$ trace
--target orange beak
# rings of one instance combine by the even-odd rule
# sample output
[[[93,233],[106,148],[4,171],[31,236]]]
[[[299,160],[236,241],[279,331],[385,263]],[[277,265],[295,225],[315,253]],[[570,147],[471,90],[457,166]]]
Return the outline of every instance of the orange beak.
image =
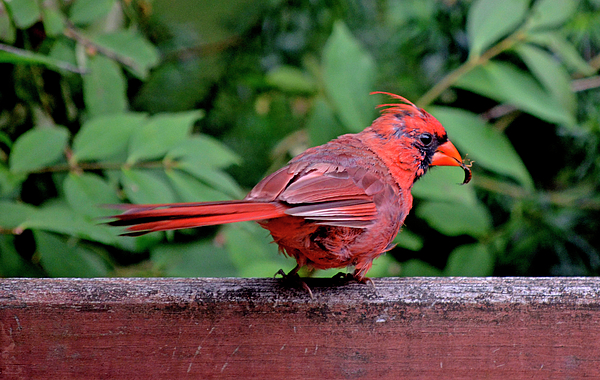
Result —
[[[449,141],[439,146],[433,156],[430,166],[458,166],[462,168],[465,173],[465,177],[463,183],[464,184],[468,183],[472,178],[470,167],[464,164],[460,155],[458,151],[454,145]]]

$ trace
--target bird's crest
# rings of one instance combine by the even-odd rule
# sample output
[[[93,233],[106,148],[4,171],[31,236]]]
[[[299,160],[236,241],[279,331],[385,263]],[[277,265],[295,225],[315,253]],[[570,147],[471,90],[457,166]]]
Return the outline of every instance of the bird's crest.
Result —
[[[383,108],[380,113],[394,113],[400,110],[409,111],[416,111],[422,114],[421,109],[411,102],[405,98],[401,96],[392,93],[380,91],[370,92],[370,95],[379,94],[387,95],[394,99],[400,100],[401,103],[387,103],[378,105],[377,108]],[[384,108],[385,107],[390,107],[388,108]]]

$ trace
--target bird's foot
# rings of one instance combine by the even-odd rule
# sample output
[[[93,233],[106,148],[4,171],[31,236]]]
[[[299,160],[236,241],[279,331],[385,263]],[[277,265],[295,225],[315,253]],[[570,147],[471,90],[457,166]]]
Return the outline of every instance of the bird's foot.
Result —
[[[355,280],[354,275],[350,273],[340,272],[336,273],[332,278],[335,282],[343,283],[344,284]]]
[[[306,283],[298,274],[299,267],[297,266],[287,274],[281,269],[275,273],[274,278],[275,278],[279,275],[281,275],[282,280],[289,285],[293,285],[295,287],[299,286],[303,288],[309,295],[311,299],[314,299],[313,293],[309,286]]]
[[[360,277],[353,273],[349,273],[339,272],[331,278],[334,280],[344,284],[351,282],[356,282],[360,283],[365,284],[369,283],[371,286],[375,287],[375,285],[372,279],[368,277]]]

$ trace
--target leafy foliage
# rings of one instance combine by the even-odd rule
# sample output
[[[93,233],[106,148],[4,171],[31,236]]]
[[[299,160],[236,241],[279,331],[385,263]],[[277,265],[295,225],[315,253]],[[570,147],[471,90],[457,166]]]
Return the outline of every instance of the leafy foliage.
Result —
[[[393,251],[377,260],[370,276],[409,275],[485,276],[490,275],[597,275],[600,271],[600,242],[597,232],[600,222],[600,96],[597,72],[600,67],[600,4],[591,0],[358,1],[260,2],[225,0],[209,7],[165,0],[44,2],[25,0],[0,2],[0,67],[4,73],[0,88],[0,276],[268,276],[294,263],[280,255],[264,230],[252,223],[122,238],[118,230],[100,223],[115,211],[101,206],[120,202],[155,203],[237,199],[266,174],[310,146],[323,143],[341,134],[363,130],[376,116],[375,105],[386,100],[368,93],[377,90],[399,93],[425,108],[440,120],[463,155],[473,161],[473,184],[460,186],[462,171],[451,168],[435,168],[414,186],[415,206]]]

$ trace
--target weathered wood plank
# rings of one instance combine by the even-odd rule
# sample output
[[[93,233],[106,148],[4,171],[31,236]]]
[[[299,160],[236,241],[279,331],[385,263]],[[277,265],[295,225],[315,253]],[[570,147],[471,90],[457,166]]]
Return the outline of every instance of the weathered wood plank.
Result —
[[[302,291],[282,287],[279,281],[265,279],[0,279],[0,379],[176,379],[180,378],[391,379],[536,379],[600,378],[600,278],[415,278],[410,279],[375,279],[376,288],[355,284],[334,287],[327,280],[308,280],[316,298],[312,299]]]

